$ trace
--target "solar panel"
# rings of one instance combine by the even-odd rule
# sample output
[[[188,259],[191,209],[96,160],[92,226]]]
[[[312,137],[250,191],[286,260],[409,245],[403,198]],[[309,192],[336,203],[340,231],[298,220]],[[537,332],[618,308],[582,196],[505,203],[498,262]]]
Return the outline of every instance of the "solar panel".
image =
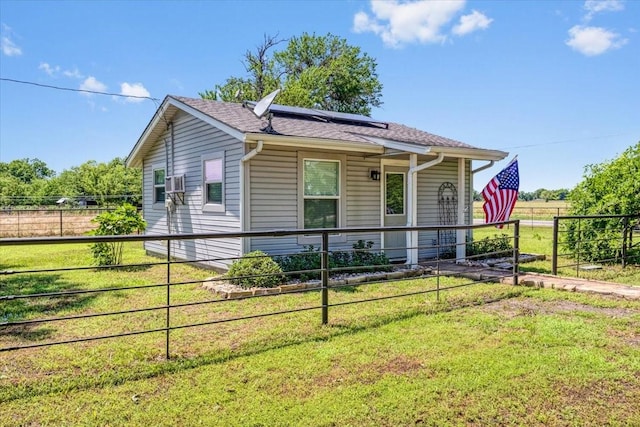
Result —
[[[276,104],[272,104],[268,110],[276,114],[283,114],[294,115],[304,117],[314,117],[323,119],[329,121],[338,121],[365,124],[378,124],[388,128],[388,123],[380,121],[367,116],[349,113],[336,112],[309,108],[283,105]],[[254,105],[254,102],[248,101],[247,105]]]

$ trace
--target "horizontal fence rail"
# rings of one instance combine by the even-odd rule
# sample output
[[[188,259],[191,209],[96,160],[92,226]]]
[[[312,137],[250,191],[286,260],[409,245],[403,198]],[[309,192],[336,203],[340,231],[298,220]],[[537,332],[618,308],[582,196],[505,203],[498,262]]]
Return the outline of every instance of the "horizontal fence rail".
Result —
[[[19,350],[148,334],[164,333],[164,357],[170,359],[171,333],[180,330],[310,311],[319,311],[321,324],[329,323],[330,308],[433,293],[439,300],[440,292],[494,281],[495,277],[479,277],[474,280],[461,279],[459,283],[442,285],[444,265],[457,265],[458,260],[467,263],[488,256],[510,258],[513,266],[502,277],[512,277],[515,285],[518,277],[519,220],[499,224],[513,225],[509,239],[512,247],[507,250],[467,256],[462,261],[454,258],[458,244],[444,237],[459,231],[469,232],[489,225],[455,226],[386,227],[215,233],[156,235],[92,236],[49,238],[0,239],[0,250],[38,248],[54,245],[61,250],[73,245],[114,244],[137,242],[163,244],[167,252],[160,258],[151,258],[151,262],[125,263],[116,266],[70,265],[49,266],[44,259],[42,268],[10,269],[0,261],[0,353]],[[190,286],[199,289],[204,279],[187,275],[179,269],[185,265],[207,266],[213,263],[237,261],[237,258],[203,257],[179,259],[174,256],[176,246],[196,241],[204,241],[213,246],[232,238],[252,239],[257,238],[279,239],[299,236],[318,236],[320,244],[317,250],[279,254],[278,257],[319,257],[319,266],[306,261],[303,269],[263,275],[250,273],[239,276],[219,275],[205,279],[213,284],[274,275],[283,283],[276,290],[267,288],[238,291],[234,298],[222,298],[209,293],[195,292],[186,297],[181,290]],[[435,238],[428,246],[409,248],[433,250],[435,257],[421,260],[414,265],[389,263],[357,265],[347,262],[337,265],[337,260],[369,259],[386,251],[370,246],[339,247],[330,238],[336,234],[363,237],[376,233],[413,232],[434,234]],[[310,304],[295,300],[268,312],[239,312],[235,315],[223,316],[211,312],[196,320],[183,314],[199,307],[215,307],[264,298],[293,298],[297,295],[315,295],[319,298]],[[62,330],[83,330],[83,322],[102,320],[105,326],[101,334],[88,336],[63,336],[59,338],[23,340],[17,339],[29,327],[28,336],[45,335],[55,325]],[[58,283],[73,282],[74,275],[88,270],[111,275],[111,286],[90,287],[85,283],[78,287],[59,288]],[[364,288],[379,284],[391,289],[388,293],[345,300],[335,300],[337,293],[357,286]],[[122,296],[123,305],[100,311],[83,310],[83,301],[105,295]],[[136,318],[147,314],[154,326],[140,327],[132,320],[126,330],[110,330],[109,319],[125,316]],[[117,276],[154,269],[161,278],[139,284],[135,275],[131,281],[120,281]],[[392,293],[393,286],[409,281],[423,284],[404,292]],[[130,299],[134,306],[124,305],[130,292],[143,292],[144,305],[136,298]],[[311,279],[292,282],[284,279],[294,277],[307,276]],[[22,282],[31,285],[30,291],[23,291]],[[233,313],[235,308],[221,311]],[[385,250],[408,249],[404,247]]]

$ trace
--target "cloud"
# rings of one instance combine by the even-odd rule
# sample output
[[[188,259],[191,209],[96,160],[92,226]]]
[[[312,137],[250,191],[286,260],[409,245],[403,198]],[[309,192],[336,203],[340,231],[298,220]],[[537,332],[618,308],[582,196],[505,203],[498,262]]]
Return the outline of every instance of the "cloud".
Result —
[[[601,27],[595,27],[576,25],[569,30],[570,39],[566,40],[566,44],[575,50],[587,56],[596,56],[604,53],[612,49],[617,49],[626,44],[628,40],[620,38],[620,35]]]
[[[459,24],[453,27],[452,33],[459,36],[463,36],[472,32],[479,30],[486,30],[489,26],[493,20],[482,13],[475,10],[473,10],[471,14],[465,15],[460,17]]]
[[[12,32],[12,28],[4,24],[2,24],[0,28],[1,32],[0,41],[0,49],[4,55],[9,56],[18,56],[22,55],[22,49],[14,43],[11,38]]]
[[[79,72],[80,71],[76,68],[72,69],[74,70],[67,70],[63,71],[63,74],[67,77],[81,79],[85,77]]]
[[[104,92],[107,90],[107,86],[103,83],[99,81],[93,76],[89,76],[81,83],[79,89],[84,91],[97,92]],[[86,95],[93,95],[90,93],[83,93]]]
[[[135,103],[144,101],[143,97],[150,97],[149,91],[144,87],[142,83],[129,83],[125,82],[121,84],[121,90],[120,94],[127,96],[132,96],[134,97],[126,98],[127,102],[133,102]]]
[[[624,3],[620,0],[586,0],[583,7],[587,12],[583,19],[588,22],[592,19],[595,14],[602,12],[611,12],[620,11],[624,9]]]
[[[38,69],[42,70],[47,74],[50,76],[54,76],[56,73],[60,71],[60,67],[58,66],[53,67],[49,64],[45,62],[41,62],[38,68]]]
[[[371,15],[365,12],[358,12],[354,17],[353,31],[357,33],[372,32],[380,36],[386,46],[398,47],[404,44],[416,42],[425,44],[430,43],[443,43],[448,38],[441,30],[452,21],[456,14],[464,8],[465,0],[433,1],[422,0],[402,3],[397,0],[390,1],[371,1]]]

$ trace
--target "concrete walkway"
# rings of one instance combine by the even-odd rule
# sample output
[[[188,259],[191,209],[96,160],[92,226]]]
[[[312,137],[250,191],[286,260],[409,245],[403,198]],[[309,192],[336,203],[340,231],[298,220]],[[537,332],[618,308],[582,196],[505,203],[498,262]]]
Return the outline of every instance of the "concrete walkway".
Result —
[[[615,283],[575,278],[571,278],[535,273],[519,274],[519,284],[527,286],[532,286],[556,289],[574,292],[580,292],[593,293],[605,295],[612,295],[632,299],[640,299],[640,286],[633,286]],[[512,283],[512,277],[502,278],[500,282],[507,283]]]
[[[576,292],[585,292],[616,296],[631,299],[640,299],[640,286],[633,286],[609,282],[557,276],[546,274],[520,272],[518,285],[541,287]],[[436,273],[447,276],[462,277],[478,281],[491,281],[509,284],[513,284],[512,270],[508,270],[486,267],[472,266],[445,261],[440,263],[437,268],[434,264],[430,265]],[[439,271],[435,270],[439,267]]]

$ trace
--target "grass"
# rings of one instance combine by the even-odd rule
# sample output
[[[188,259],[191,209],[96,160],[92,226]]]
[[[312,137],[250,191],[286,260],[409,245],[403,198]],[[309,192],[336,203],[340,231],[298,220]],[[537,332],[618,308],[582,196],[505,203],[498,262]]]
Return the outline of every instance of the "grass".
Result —
[[[552,274],[552,263],[553,231],[552,227],[533,227],[520,225],[520,253],[541,254],[546,255],[546,260],[522,264],[519,269],[523,272],[530,272]],[[559,263],[558,274],[562,276],[583,278],[587,279],[609,281],[623,284],[640,286],[640,266],[630,265],[623,269],[618,265],[603,265],[601,270],[587,271],[580,270],[576,275],[576,266],[566,267],[561,266],[576,263],[572,259],[565,257],[559,257]],[[493,228],[479,228],[474,230],[474,239],[492,238],[502,234],[513,235],[513,230],[509,228],[501,230]]]
[[[636,402],[640,399],[640,302],[487,283],[444,292],[439,301],[431,294],[330,308],[330,324],[322,327],[318,310],[177,330],[171,333],[172,361],[163,360],[164,333],[0,353],[0,425],[219,425],[223,426],[332,425],[639,425],[640,417]],[[126,272],[84,270],[55,273],[47,282],[44,272],[25,276],[0,276],[0,294],[46,290],[112,287],[128,284],[162,283],[166,266],[152,266]],[[0,346],[163,325],[163,312],[83,320],[19,330],[0,329]],[[12,306],[0,301],[2,313],[22,318],[104,311],[163,303],[164,288],[94,295],[60,305],[46,299],[33,306]],[[174,324],[318,305],[319,293],[312,292],[191,307],[171,312]],[[0,247],[0,269],[52,268],[57,265],[87,265],[90,261],[87,245],[23,247],[18,251]],[[356,287],[350,292],[331,290],[329,300],[333,303],[432,288],[435,281],[422,279]],[[174,302],[213,298],[194,283],[174,287]],[[176,281],[200,281],[212,273],[180,264],[172,274]],[[125,250],[126,263],[149,261],[138,244],[129,244]],[[462,284],[461,279],[442,279],[441,286]]]

